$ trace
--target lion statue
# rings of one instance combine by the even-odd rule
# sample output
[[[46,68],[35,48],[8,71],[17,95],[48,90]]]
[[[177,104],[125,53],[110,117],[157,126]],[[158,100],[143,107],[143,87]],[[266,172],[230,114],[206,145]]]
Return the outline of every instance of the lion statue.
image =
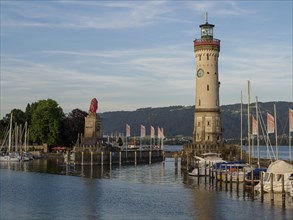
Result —
[[[91,101],[89,112],[90,115],[94,115],[95,117],[96,113],[96,112],[98,108],[98,102],[96,98],[93,98]]]

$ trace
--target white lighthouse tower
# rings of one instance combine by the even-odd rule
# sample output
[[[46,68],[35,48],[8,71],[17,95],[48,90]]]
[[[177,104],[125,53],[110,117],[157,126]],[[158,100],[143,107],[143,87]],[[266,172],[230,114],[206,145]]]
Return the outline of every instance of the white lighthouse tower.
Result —
[[[218,149],[222,142],[222,131],[220,121],[220,109],[219,90],[220,84],[219,80],[218,63],[220,48],[220,40],[213,38],[213,31],[214,25],[208,23],[208,18],[206,12],[206,22],[200,25],[201,37],[202,38],[194,40],[194,50],[196,62],[196,85],[195,108],[194,120],[193,139],[193,144],[195,147],[203,152],[213,151]]]

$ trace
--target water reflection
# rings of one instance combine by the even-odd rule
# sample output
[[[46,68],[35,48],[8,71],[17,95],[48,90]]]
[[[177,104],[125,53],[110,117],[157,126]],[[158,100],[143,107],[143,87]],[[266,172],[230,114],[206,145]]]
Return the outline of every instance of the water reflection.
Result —
[[[26,180],[18,179],[13,179],[12,183],[17,185],[13,187],[26,191],[20,196],[24,196],[33,203],[32,207],[37,207],[40,218],[47,217],[53,219],[57,217],[64,219],[71,219],[79,216],[83,219],[113,219],[118,218],[122,215],[129,219],[138,219],[142,214],[149,219],[173,218],[178,219],[233,219],[237,218],[242,219],[272,219],[276,217],[289,220],[292,215],[293,203],[288,201],[284,209],[281,202],[280,195],[274,195],[274,201],[270,201],[269,194],[265,194],[264,203],[257,195],[253,195],[250,191],[243,190],[243,184],[219,182],[207,177],[192,177],[181,171],[180,166],[180,160],[177,165],[172,158],[163,162],[143,165],[111,166],[90,165],[86,166],[65,166],[61,160],[46,160],[38,160],[22,163],[0,163],[0,168],[4,169],[27,172],[31,172],[45,175],[30,175],[29,177],[21,175]],[[29,216],[34,209],[27,208],[31,211],[23,210]],[[10,203],[17,205],[18,198]],[[54,211],[48,210],[46,206],[50,205]],[[48,175],[46,174],[58,174],[59,176]],[[43,201],[40,194],[47,200]],[[72,178],[72,176],[81,177],[83,178]],[[13,193],[10,197],[14,199]],[[41,179],[35,176],[42,176]],[[18,184],[25,184],[24,187]],[[72,213],[68,213],[70,209]]]

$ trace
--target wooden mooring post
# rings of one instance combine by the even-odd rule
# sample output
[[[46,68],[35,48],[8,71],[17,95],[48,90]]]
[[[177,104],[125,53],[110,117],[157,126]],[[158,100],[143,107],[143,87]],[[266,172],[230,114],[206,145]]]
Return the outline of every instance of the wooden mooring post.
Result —
[[[197,175],[199,178],[200,174],[200,170],[199,163],[199,159],[197,162],[197,168],[198,172]]]
[[[101,166],[103,166],[104,162],[104,152],[102,150],[101,155]]]
[[[252,197],[251,197],[253,201],[254,199],[254,172],[252,169],[251,174],[251,191]],[[245,175],[244,177],[244,184],[245,182]]]
[[[153,163],[152,162],[152,158],[150,157],[152,157],[152,153],[150,149],[149,154],[149,164]]]
[[[228,172],[227,165],[225,165],[225,188],[227,192],[228,190]]]
[[[176,154],[178,153],[174,154],[174,158],[175,168],[178,168],[178,154]]]
[[[85,164],[84,163],[84,151],[82,151],[81,156],[81,165]]]
[[[119,152],[119,165],[121,165],[122,161],[121,160],[121,156],[122,152],[120,150]]]
[[[204,168],[204,174],[206,178],[207,172],[207,163],[205,159]]]
[[[285,182],[284,179],[284,173],[281,178],[283,179],[281,179],[282,183],[282,206],[285,207],[285,206],[286,202],[285,204],[286,196],[284,182]]]
[[[274,174],[272,173],[270,173],[270,193],[272,203],[274,201],[274,197],[273,182]]]
[[[233,175],[232,177],[233,173],[231,169],[230,170],[230,181],[229,179],[230,183],[230,191],[232,192],[233,179]]]
[[[261,175],[260,178],[260,185],[261,191],[260,189],[261,196],[261,200],[263,203],[264,199],[264,189],[263,180],[264,172],[261,172],[260,175]]]

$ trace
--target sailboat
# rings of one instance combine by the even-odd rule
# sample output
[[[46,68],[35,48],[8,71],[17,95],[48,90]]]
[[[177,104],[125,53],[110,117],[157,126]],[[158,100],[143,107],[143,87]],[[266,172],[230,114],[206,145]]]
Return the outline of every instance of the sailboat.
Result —
[[[8,146],[8,150],[5,152],[1,152],[0,158],[0,162],[17,162],[21,161],[21,157],[18,152],[14,151],[12,151],[12,117],[13,117],[11,112],[10,122],[9,133]]]

